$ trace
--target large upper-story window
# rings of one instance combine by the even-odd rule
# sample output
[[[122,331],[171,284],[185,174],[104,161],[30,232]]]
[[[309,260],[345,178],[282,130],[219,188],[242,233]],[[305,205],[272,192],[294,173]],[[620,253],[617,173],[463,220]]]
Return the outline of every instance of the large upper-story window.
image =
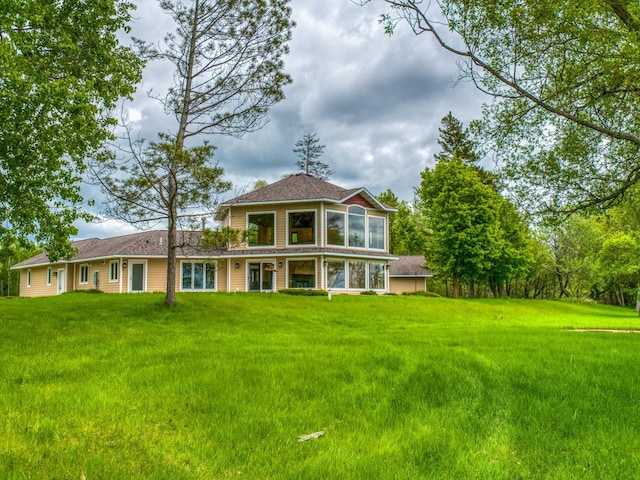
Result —
[[[327,211],[327,245],[345,246],[345,213],[340,212]]]
[[[385,223],[384,218],[380,217],[370,216],[368,218],[369,248],[374,249],[385,249]]]
[[[365,209],[362,207],[353,205],[348,207],[348,235],[349,241],[348,243],[350,247],[354,247],[365,248]]]
[[[275,213],[249,213],[247,218],[248,244],[250,246],[275,246]]]
[[[386,243],[386,220],[383,216],[366,215],[366,211],[363,207],[355,205],[350,205],[347,213],[334,211],[327,211],[326,216],[326,245],[345,246],[345,239],[348,239],[347,244],[350,247],[384,250]]]
[[[305,211],[303,212],[288,212],[288,241],[290,245],[316,245],[315,234],[315,222],[315,211]]]

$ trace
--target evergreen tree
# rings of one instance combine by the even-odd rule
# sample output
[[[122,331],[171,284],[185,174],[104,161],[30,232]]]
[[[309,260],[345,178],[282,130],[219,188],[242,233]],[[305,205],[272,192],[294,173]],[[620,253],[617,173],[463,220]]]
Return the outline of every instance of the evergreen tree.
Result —
[[[434,155],[437,161],[444,159],[452,159],[454,156],[463,161],[464,165],[477,165],[479,158],[477,151],[477,143],[471,139],[468,129],[464,127],[463,123],[455,117],[449,112],[441,121],[441,127],[439,128],[440,136],[436,143],[442,147],[442,152]]]
[[[499,187],[497,177],[494,173],[484,169],[480,163],[480,156],[478,144],[473,138],[469,129],[464,127],[464,124],[449,112],[441,121],[441,126],[439,129],[440,135],[437,142],[441,147],[442,151],[434,156],[436,161],[458,157],[465,165],[476,169],[483,183],[490,186],[497,191]]]
[[[320,144],[316,133],[311,134],[305,134],[295,145],[293,152],[297,154],[300,159],[296,163],[299,169],[307,174],[323,180],[328,180],[333,173],[328,164],[322,162],[317,160],[323,153],[326,147]]]

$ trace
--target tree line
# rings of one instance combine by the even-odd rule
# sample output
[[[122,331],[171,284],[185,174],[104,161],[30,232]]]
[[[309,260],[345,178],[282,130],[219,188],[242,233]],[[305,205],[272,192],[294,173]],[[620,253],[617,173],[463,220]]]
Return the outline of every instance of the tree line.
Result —
[[[634,304],[640,282],[640,215],[635,208],[639,199],[637,189],[631,189],[624,202],[596,214],[576,214],[558,219],[525,217],[503,193],[509,184],[494,172],[488,171],[481,166],[479,148],[469,129],[450,113],[442,121],[438,143],[443,150],[435,156],[435,166],[423,171],[412,202],[402,201],[389,189],[378,196],[379,200],[398,209],[390,217],[390,251],[397,255],[424,255],[426,265],[434,271],[435,276],[430,282],[430,289],[440,294],[454,297],[505,296],[542,299],[559,298],[591,299],[621,306]]]
[[[390,230],[392,251],[423,253],[451,295],[513,295],[540,298],[583,296],[619,304],[630,303],[638,278],[636,264],[638,236],[635,214],[638,199],[640,136],[640,89],[636,88],[640,66],[640,11],[632,0],[505,2],[493,0],[444,0],[437,2],[384,0],[381,22],[389,35],[402,22],[459,61],[461,76],[495,99],[470,128],[500,163],[500,177],[480,166],[481,153],[452,115],[444,122],[436,166],[423,172],[412,204],[400,201],[387,191],[382,200],[398,207]],[[169,229],[167,304],[174,304],[175,231],[216,208],[217,195],[230,187],[213,157],[215,146],[197,141],[203,134],[241,136],[264,125],[269,108],[284,98],[283,88],[293,80],[283,69],[293,24],[288,0],[160,0],[160,5],[176,26],[157,46],[138,42],[134,48],[121,45],[121,31],[128,32],[134,3],[124,0],[82,2],[8,1],[0,20],[0,117],[0,244],[3,250],[35,240],[53,261],[73,254],[69,238],[77,233],[76,220],[92,220],[80,191],[80,180],[90,167],[112,201],[108,209],[112,216],[138,224],[163,221]],[[173,84],[160,100],[174,127],[152,139],[126,138],[114,149],[117,102],[132,95],[147,63],[158,59],[173,67]],[[322,152],[315,137],[309,136],[297,145],[301,170],[330,176],[329,167],[316,159]],[[545,214],[524,219],[521,212]],[[502,196],[508,189],[511,201]]]

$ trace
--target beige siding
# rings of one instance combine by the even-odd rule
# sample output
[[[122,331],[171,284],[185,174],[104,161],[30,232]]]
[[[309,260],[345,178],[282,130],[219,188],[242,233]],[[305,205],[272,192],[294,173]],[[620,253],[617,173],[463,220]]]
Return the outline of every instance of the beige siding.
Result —
[[[235,292],[241,292],[246,291],[246,281],[247,263],[245,259],[231,259],[231,272],[230,291]]]
[[[389,292],[399,294],[406,292],[412,292],[426,290],[426,277],[391,277],[389,280]]]
[[[147,279],[146,292],[166,292],[167,264],[167,260],[163,258],[152,258],[147,261]],[[179,274],[179,266],[176,270],[176,278]],[[180,285],[177,282],[176,285]]]
[[[26,269],[20,269],[20,296],[26,297],[49,296],[57,294],[57,277],[53,276],[53,272],[57,272],[57,266],[42,266]],[[51,268],[51,285],[47,285],[48,268]],[[28,271],[31,271],[31,282],[30,286],[27,286]]]
[[[220,292],[227,291],[227,277],[229,269],[228,268],[228,263],[226,259],[220,259],[216,261],[217,268],[216,269],[216,290]]]
[[[108,270],[109,266],[107,261],[105,265],[101,259],[88,262],[81,262],[70,264],[69,268],[70,284],[70,289],[67,291],[79,290],[79,291],[99,288],[97,289],[106,291],[108,284],[109,274]],[[88,266],[88,283],[80,283],[80,271],[82,266]],[[94,281],[94,276],[97,272],[98,276],[98,283],[97,288]]]

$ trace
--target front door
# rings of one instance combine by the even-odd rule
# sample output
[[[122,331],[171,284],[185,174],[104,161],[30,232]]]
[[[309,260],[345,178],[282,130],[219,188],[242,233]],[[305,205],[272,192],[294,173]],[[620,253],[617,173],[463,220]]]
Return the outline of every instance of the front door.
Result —
[[[65,269],[58,269],[57,274],[57,294],[60,294],[65,293],[66,288],[65,287]]]
[[[130,291],[133,292],[145,292],[145,264],[139,262],[137,263],[130,263],[130,282],[131,286]]]
[[[248,264],[249,278],[249,283],[248,287],[249,291],[273,291],[273,278],[274,274],[273,267],[273,263],[269,262],[257,262]]]

